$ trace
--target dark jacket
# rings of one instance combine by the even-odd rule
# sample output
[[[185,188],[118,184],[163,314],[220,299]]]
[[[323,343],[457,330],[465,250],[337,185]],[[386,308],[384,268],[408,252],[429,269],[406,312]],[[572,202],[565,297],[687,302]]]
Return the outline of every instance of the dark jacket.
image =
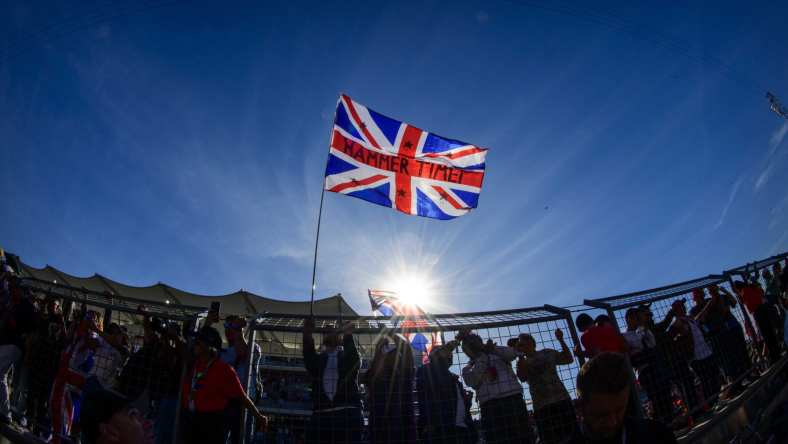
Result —
[[[358,374],[360,366],[360,357],[353,339],[352,335],[345,335],[343,341],[343,350],[337,352],[337,361],[339,378],[333,401],[328,398],[323,389],[323,374],[329,357],[324,353],[318,354],[315,349],[314,339],[311,334],[303,336],[303,355],[306,369],[312,380],[313,407],[315,411],[344,406],[360,407],[360,398],[358,384]]]
[[[0,344],[4,345],[9,344],[15,345],[22,351],[26,350],[25,344],[27,335],[35,331],[36,327],[36,310],[33,304],[27,296],[23,295],[22,289],[18,287],[11,289],[13,299],[13,293],[16,292],[17,301],[11,303],[2,314],[2,319],[0,322]]]
[[[671,430],[660,422],[648,419],[625,418],[624,432],[607,440],[596,440],[590,439],[580,431],[575,432],[566,444],[605,444],[609,443],[622,444],[622,435],[626,434],[624,444],[674,444],[677,442],[675,436]]]
[[[449,367],[438,362],[432,362],[419,368],[416,375],[417,381],[418,411],[418,427],[421,432],[428,426],[432,430],[438,431],[452,428],[456,426],[457,404],[458,393],[465,393],[458,376],[449,371]],[[465,402],[466,409],[463,413],[468,432],[474,434],[474,424],[470,415],[467,402]]]
[[[369,428],[370,442],[374,444],[415,442],[416,438],[414,407],[414,379],[415,373],[413,351],[410,345],[406,340],[394,339],[395,349],[387,353],[378,347],[369,369],[365,375],[364,382],[368,396]]]

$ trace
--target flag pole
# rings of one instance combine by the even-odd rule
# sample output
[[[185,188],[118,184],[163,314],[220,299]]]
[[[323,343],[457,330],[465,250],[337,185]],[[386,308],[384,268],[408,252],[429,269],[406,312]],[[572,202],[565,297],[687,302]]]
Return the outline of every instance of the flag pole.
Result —
[[[320,230],[325,192],[325,176],[323,182],[320,201],[315,243],[313,263],[312,281],[311,286],[310,309],[310,317],[313,316],[314,297],[316,286],[316,270]]]
[[[323,201],[326,196],[326,170],[323,168],[323,184],[320,191],[320,208],[317,212],[317,231],[315,234],[315,255],[312,261],[312,282],[311,293],[309,297],[309,318],[315,315],[315,288],[317,284],[317,247],[320,242],[320,223],[323,218]],[[331,142],[334,138],[334,125],[332,120],[331,129],[328,134],[328,154],[326,154],[326,165],[328,165],[328,161],[331,157]],[[339,106],[339,100],[343,100],[341,91],[336,105]],[[334,110],[334,120],[336,120],[336,107]]]
[[[316,286],[316,271],[318,250],[322,213],[325,193],[326,171],[324,168],[321,190],[321,195],[319,209],[314,252],[310,302],[310,318],[314,315],[313,309],[314,303],[314,297]],[[329,136],[329,149],[326,158],[326,166],[331,154],[331,146],[333,138],[334,129],[333,120]],[[340,92],[340,98],[337,103],[341,100],[342,94]]]

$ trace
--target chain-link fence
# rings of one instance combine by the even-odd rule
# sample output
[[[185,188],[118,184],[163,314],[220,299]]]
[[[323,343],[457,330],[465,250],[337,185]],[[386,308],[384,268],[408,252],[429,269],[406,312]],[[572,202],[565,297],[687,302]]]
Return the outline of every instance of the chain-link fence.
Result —
[[[265,434],[259,433],[256,438],[265,442],[317,442],[320,436],[341,435],[330,442],[415,442],[417,438],[442,437],[443,442],[474,442],[493,418],[506,427],[508,435],[519,434],[529,441],[539,433],[552,443],[572,431],[577,423],[572,402],[578,365],[573,355],[577,340],[569,310],[546,306],[539,308],[436,316],[415,321],[411,319],[363,317],[347,319],[315,317],[314,334],[304,337],[305,317],[262,316],[252,325],[264,356],[260,369],[263,391],[261,406],[264,412],[298,425],[287,429],[275,425]],[[340,346],[339,360],[343,361],[357,351],[359,363],[355,374],[335,374],[336,381],[358,378],[359,386],[339,388],[355,393],[338,404],[336,398],[346,398],[345,394],[326,393],[326,387],[314,381],[325,379],[325,367]],[[475,337],[482,353],[489,358],[484,368],[471,365],[469,355],[480,351],[470,348]],[[539,359],[545,362],[528,374],[527,368]],[[356,421],[359,425],[355,436],[346,433]],[[484,393],[469,390],[470,386],[485,386]],[[342,327],[353,329],[351,335],[340,334]],[[543,371],[551,373],[552,379],[545,382]],[[517,356],[534,356],[530,362]]]
[[[3,312],[2,325],[4,343],[0,347],[0,368],[3,377],[0,383],[0,420],[17,426],[13,434],[17,441],[67,443],[90,441],[97,434],[96,419],[108,405],[99,398],[106,392],[127,400],[142,420],[149,420],[153,431],[163,439],[174,442],[178,428],[178,403],[182,379],[186,371],[187,339],[204,309],[146,302],[144,306],[134,299],[35,279],[12,279],[1,303]]]
[[[784,289],[774,286],[784,254],[715,275],[650,290],[592,300],[566,308],[550,306],[473,313],[439,314],[423,317],[313,316],[263,313],[251,318],[220,314],[198,307],[153,302],[32,278],[10,279],[1,301],[3,342],[0,346],[0,413],[10,424],[3,433],[32,442],[92,442],[119,408],[145,424],[145,430],[160,443],[325,443],[559,443],[588,430],[579,400],[578,373],[585,362],[606,351],[626,355],[626,370],[618,379],[634,378],[627,414],[654,418],[680,434],[710,419],[781,359]],[[260,412],[267,417],[267,428],[261,430]]]

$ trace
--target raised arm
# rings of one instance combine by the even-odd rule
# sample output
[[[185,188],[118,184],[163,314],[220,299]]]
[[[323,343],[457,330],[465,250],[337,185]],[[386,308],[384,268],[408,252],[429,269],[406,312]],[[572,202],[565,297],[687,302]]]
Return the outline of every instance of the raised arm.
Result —
[[[477,389],[483,380],[484,374],[486,370],[485,366],[480,363],[476,361],[470,361],[462,370],[462,376],[465,384],[475,389]]]
[[[265,431],[267,428],[268,418],[261,413],[257,408],[252,400],[248,396],[244,396],[241,400],[243,407],[250,411],[250,412],[257,420],[257,430],[261,431]]]
[[[519,357],[516,364],[516,374],[520,382],[528,382],[528,372],[525,360],[523,357]]]
[[[721,294],[721,296],[726,298],[731,307],[736,307],[738,300],[738,298],[733,295],[724,287],[718,287],[718,289]]]
[[[559,342],[561,346],[561,351],[558,357],[557,363],[560,365],[568,365],[573,363],[574,359],[571,351],[564,339],[562,330],[558,329],[555,332],[555,337]]]
[[[360,367],[361,359],[354,340],[353,337],[353,332],[355,327],[352,322],[348,322],[343,325],[343,345],[345,357],[352,366]]]
[[[719,295],[712,295],[709,301],[707,301],[703,308],[695,315],[694,319],[700,322],[704,322],[709,313],[713,306],[719,303]]]
[[[655,329],[661,332],[667,332],[668,328],[673,320],[675,316],[673,309],[671,308],[667,313],[664,319],[658,323],[655,323]]]
[[[314,326],[314,319],[311,317],[304,320],[303,336],[302,341],[302,349],[305,366],[307,371],[310,375],[315,376],[319,373],[318,364],[318,357],[315,349],[315,345],[313,336]]]

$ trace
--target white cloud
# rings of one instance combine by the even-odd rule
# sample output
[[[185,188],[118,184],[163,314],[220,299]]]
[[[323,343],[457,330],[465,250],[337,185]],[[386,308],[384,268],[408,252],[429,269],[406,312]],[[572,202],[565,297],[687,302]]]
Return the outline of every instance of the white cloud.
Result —
[[[770,148],[769,153],[769,157],[773,154],[781,144],[785,137],[788,133],[788,122],[785,122],[773,133],[770,139],[769,146]]]
[[[727,202],[723,208],[721,215],[718,221],[715,225],[713,231],[717,229],[722,225],[727,214],[738,192],[740,186],[743,180],[743,176],[740,176],[733,185]]]
[[[755,184],[755,189],[758,190],[764,185],[768,182],[769,178],[771,175],[775,163],[770,161],[766,167],[759,176]]]
[[[775,158],[773,158],[788,133],[788,122],[784,123],[772,133],[769,143],[769,150],[766,159],[766,166],[758,177],[755,184],[755,190],[758,191],[761,187],[767,183],[771,176],[775,165],[777,163]]]

